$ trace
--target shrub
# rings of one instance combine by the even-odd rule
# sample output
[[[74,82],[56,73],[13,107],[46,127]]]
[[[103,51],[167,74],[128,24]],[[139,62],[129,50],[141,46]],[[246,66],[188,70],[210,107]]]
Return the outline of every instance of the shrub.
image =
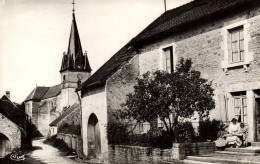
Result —
[[[214,120],[205,119],[207,120],[203,120],[199,122],[199,137],[201,141],[206,141],[208,140],[213,141],[217,139],[218,135],[219,132],[224,129],[225,125],[220,121],[213,119]]]
[[[129,134],[127,132],[127,126],[125,124],[115,121],[109,121],[109,123],[107,125],[107,133],[108,143],[113,145],[116,144],[124,144],[129,143]]]
[[[80,135],[81,132],[80,125],[77,125],[65,123],[66,124],[61,125],[58,129],[58,133],[71,134]]]
[[[178,142],[181,143],[189,142],[193,142],[195,138],[195,132],[191,122],[180,122],[177,126]]]

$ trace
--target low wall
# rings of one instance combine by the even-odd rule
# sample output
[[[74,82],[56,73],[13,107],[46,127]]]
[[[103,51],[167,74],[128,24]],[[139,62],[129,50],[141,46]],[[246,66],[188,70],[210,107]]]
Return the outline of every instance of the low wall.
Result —
[[[184,159],[185,157],[186,156],[191,155],[206,154],[211,153],[215,151],[216,151],[216,147],[214,142],[201,142],[199,143],[174,143],[172,149],[172,158],[175,159]]]
[[[110,144],[109,149],[109,162],[112,163],[145,163],[149,162],[158,163],[171,162],[172,160],[171,156],[172,152],[172,149],[163,149],[146,147],[132,146],[127,146],[119,145],[111,146]]]
[[[82,146],[82,141],[81,136],[76,135],[72,134],[70,134],[58,133],[57,135],[57,139],[62,139],[68,146],[69,147],[75,151],[77,151],[75,152],[79,155],[81,155],[83,151]]]
[[[194,155],[211,153],[215,151],[216,150],[215,143],[211,142],[202,142],[200,143],[174,143],[172,149],[163,149],[147,147],[132,146],[118,145],[109,145],[109,162],[112,163],[169,163],[174,161],[175,160],[180,160],[185,158],[185,156],[190,155]]]

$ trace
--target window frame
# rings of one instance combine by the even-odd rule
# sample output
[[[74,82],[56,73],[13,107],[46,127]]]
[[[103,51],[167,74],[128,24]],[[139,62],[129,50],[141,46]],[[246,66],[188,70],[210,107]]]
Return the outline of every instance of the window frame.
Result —
[[[248,119],[247,118],[248,112],[247,97],[246,93],[242,92],[237,92],[239,93],[233,93],[232,97],[233,99],[233,107],[232,107],[235,118],[239,121],[237,122],[242,122],[246,124],[248,123]],[[238,100],[238,104],[236,104],[236,100]],[[244,101],[245,99],[245,103]],[[240,117],[241,115],[241,119]]]
[[[249,32],[248,34],[248,30],[250,27],[250,23],[248,23],[248,20],[243,20],[223,27],[221,31],[221,33],[223,37],[223,41],[221,44],[221,48],[224,52],[224,58],[221,62],[221,66],[226,73],[228,73],[228,69],[230,68],[242,66],[247,73],[248,69],[248,65],[253,61],[253,53],[251,52],[249,52],[249,43],[251,39]],[[244,60],[239,62],[230,62],[230,50],[230,31],[237,29],[239,28],[243,28],[243,35],[244,41],[243,46],[244,44]]]
[[[175,50],[176,48],[176,44],[172,43],[170,44],[164,45],[159,48],[160,54],[160,59],[158,64],[159,66],[159,70],[167,71],[166,67],[166,63],[165,50],[170,49],[170,56],[171,60],[170,58],[171,68],[170,67],[172,73],[173,72],[176,70],[177,57]]]
[[[244,31],[244,26],[239,26],[228,30],[229,34],[228,33],[229,40],[228,44],[229,48],[229,62],[230,64],[244,62],[245,60],[245,52]],[[235,55],[233,54],[237,54],[238,58],[238,60],[237,61],[233,61],[235,60]],[[236,44],[236,50],[233,50],[234,44]],[[236,38],[233,40],[233,36],[235,35],[237,34]],[[244,46],[241,46],[241,42],[243,42],[242,45]],[[241,38],[241,34],[242,32],[242,37],[244,38]],[[240,53],[242,52],[243,54]],[[242,47],[244,48],[241,48]]]

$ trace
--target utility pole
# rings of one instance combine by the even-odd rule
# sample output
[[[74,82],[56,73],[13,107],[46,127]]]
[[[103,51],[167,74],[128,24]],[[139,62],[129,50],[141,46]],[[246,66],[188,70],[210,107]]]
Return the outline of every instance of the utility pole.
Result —
[[[167,9],[166,6],[166,0],[164,0],[164,1],[165,13]]]

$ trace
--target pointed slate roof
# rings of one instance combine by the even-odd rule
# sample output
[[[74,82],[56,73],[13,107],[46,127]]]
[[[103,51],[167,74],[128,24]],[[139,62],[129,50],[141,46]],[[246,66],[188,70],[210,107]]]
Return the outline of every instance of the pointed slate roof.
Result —
[[[61,68],[60,72],[67,70],[79,70],[89,72],[91,72],[91,70],[87,55],[86,51],[83,55],[83,53],[81,45],[81,43],[77,26],[74,12],[72,15],[72,18],[73,16],[72,22],[70,35],[68,48],[67,53],[68,54],[64,53],[62,61]]]

